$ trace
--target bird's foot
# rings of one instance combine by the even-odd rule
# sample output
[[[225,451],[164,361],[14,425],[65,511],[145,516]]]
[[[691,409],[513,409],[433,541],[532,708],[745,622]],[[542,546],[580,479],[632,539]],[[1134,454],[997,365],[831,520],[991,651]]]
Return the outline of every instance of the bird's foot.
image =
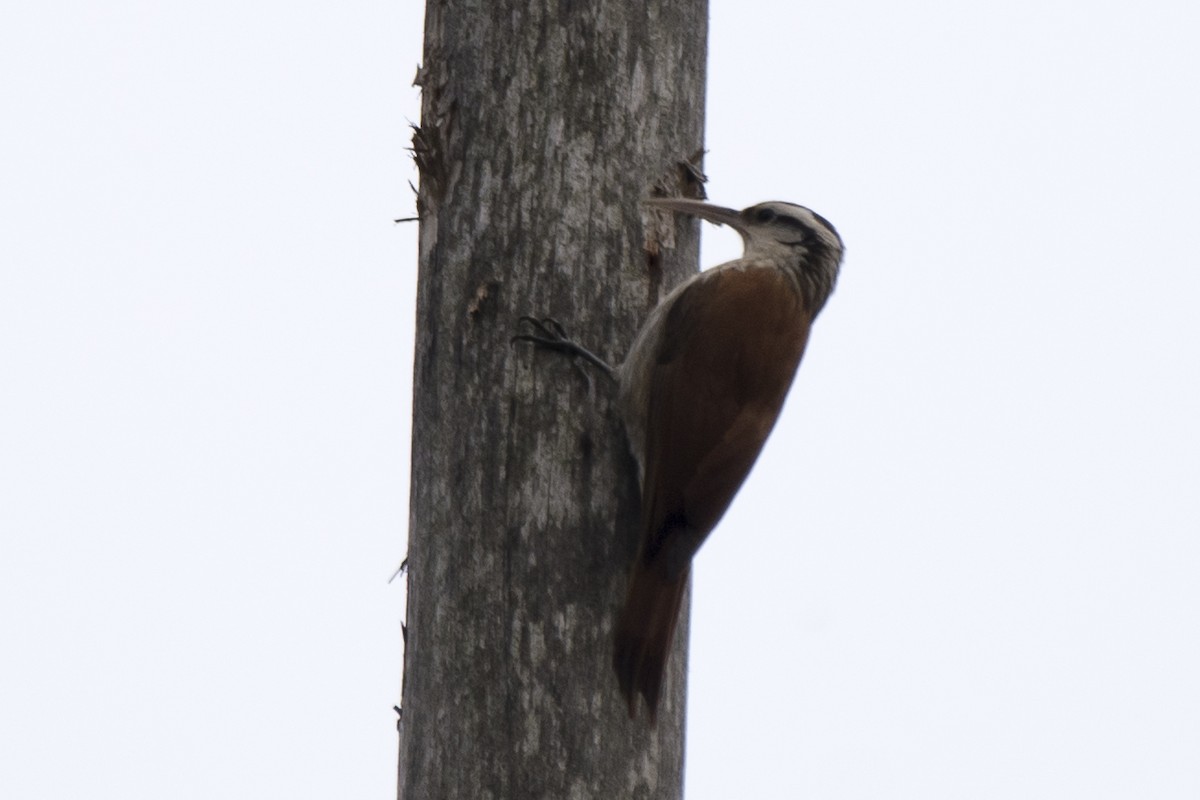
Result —
[[[537,346],[566,354],[573,357],[580,357],[599,369],[610,379],[615,380],[612,367],[603,360],[571,339],[562,324],[550,317],[537,318],[530,316],[523,316],[517,321],[529,325],[535,333],[523,333],[515,335],[510,339],[510,345],[520,341],[529,342]]]

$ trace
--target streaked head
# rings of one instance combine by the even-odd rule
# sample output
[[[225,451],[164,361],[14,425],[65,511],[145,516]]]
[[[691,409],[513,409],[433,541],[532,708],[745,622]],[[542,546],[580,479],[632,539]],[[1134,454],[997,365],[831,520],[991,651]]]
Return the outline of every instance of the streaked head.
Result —
[[[833,290],[843,252],[843,243],[835,228],[822,216],[803,206],[781,201],[769,201],[757,204],[740,211],[685,198],[652,198],[645,201],[648,205],[665,210],[694,215],[714,223],[730,225],[741,234],[744,244],[743,261],[767,261],[796,273],[814,306],[818,311]]]

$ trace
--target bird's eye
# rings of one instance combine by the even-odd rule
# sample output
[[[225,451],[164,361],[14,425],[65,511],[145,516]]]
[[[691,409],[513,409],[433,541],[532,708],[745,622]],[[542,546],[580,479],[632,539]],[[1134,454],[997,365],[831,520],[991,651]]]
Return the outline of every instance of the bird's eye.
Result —
[[[756,221],[760,223],[768,223],[772,221],[776,218],[776,214],[772,210],[764,208],[765,209],[759,209],[755,214]]]

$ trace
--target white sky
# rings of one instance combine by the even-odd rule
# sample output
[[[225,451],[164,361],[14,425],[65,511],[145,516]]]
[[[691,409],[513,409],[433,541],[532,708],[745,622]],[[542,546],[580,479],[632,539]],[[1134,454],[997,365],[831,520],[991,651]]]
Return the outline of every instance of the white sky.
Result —
[[[712,2],[707,146],[711,198],[732,206],[779,198],[812,206],[837,224],[849,248],[841,285],[820,321],[780,426],[739,499],[698,559],[693,602],[688,798],[1194,798],[1200,796],[1200,268],[1200,7],[1187,2],[889,3]],[[0,24],[0,137],[0,673],[0,796],[18,798],[393,798],[402,590],[385,582],[404,552],[416,229],[390,222],[412,211],[406,121],[418,119],[421,3],[14,3]],[[706,228],[705,266],[738,254],[735,235]]]

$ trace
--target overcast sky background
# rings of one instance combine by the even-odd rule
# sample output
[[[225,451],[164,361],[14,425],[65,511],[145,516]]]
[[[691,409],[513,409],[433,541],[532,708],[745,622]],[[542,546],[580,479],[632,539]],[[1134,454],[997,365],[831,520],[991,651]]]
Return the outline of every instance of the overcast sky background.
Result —
[[[698,559],[694,579],[687,785],[688,798],[1200,798],[1200,146],[1200,7],[1191,2],[808,3],[712,1],[706,166],[712,200],[735,207],[776,198],[810,205],[836,224],[849,247],[840,287],[818,323],[792,396],[755,473]],[[0,796],[16,798],[394,798],[402,586],[386,582],[405,550],[416,227],[390,221],[412,212],[407,121],[417,121],[422,5],[414,1],[320,3],[12,3],[0,25],[4,146],[0,154]],[[738,255],[736,234],[705,228],[704,265]]]

